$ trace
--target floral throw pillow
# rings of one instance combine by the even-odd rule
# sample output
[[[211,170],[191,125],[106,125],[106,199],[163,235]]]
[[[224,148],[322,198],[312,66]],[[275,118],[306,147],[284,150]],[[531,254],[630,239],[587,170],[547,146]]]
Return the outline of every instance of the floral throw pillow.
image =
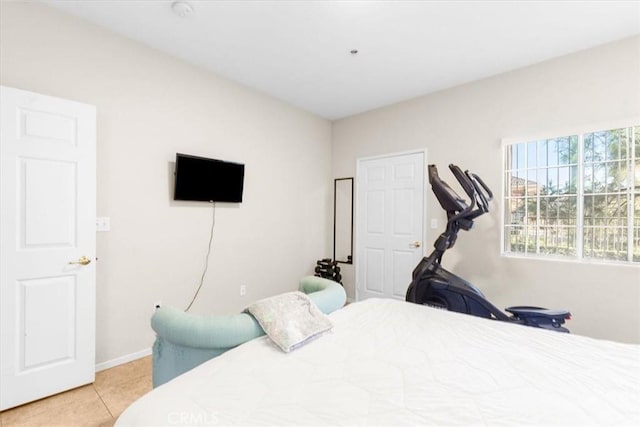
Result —
[[[244,310],[251,314],[258,322],[270,339],[286,352],[293,351],[330,330],[333,326],[328,317],[319,310],[306,294],[296,291],[279,295],[258,301]]]

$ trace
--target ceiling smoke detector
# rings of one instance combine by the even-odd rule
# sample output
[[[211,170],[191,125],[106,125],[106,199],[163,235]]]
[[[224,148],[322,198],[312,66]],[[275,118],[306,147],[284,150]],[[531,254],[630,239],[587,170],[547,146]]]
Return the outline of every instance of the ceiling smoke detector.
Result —
[[[187,2],[185,1],[180,0],[173,2],[171,7],[174,13],[181,17],[185,18],[190,16],[193,14],[194,10],[192,6]]]

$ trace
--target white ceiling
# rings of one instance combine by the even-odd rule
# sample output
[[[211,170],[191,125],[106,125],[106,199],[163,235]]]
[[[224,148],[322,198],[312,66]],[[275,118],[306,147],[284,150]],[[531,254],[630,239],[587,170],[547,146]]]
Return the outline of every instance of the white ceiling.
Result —
[[[187,18],[172,13],[172,1],[156,0],[42,0],[49,4],[182,59],[328,119],[337,119],[521,67],[640,33],[640,1],[211,1],[188,0],[195,11]]]

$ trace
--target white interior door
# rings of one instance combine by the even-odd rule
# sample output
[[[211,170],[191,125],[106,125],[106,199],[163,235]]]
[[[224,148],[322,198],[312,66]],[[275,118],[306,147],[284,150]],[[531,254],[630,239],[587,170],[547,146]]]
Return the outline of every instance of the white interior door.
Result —
[[[95,107],[6,87],[0,87],[0,215],[0,410],[18,405],[94,381],[95,372],[95,261],[95,174]],[[84,256],[90,261],[86,266],[78,261]]]
[[[424,151],[403,154],[397,154],[358,161],[357,178],[357,193],[356,298],[360,300],[373,297],[395,298],[404,300],[407,288],[411,280],[411,273],[423,255],[425,195],[424,173],[426,160]]]

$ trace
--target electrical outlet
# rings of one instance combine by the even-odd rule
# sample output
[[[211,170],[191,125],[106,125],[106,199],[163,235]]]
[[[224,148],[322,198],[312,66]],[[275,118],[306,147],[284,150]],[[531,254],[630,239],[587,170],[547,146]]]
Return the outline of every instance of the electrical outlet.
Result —
[[[240,296],[245,296],[246,294],[246,285],[241,285],[240,288]]]
[[[433,229],[437,229],[438,227],[438,220],[436,218],[432,218],[431,221],[431,228]]]

